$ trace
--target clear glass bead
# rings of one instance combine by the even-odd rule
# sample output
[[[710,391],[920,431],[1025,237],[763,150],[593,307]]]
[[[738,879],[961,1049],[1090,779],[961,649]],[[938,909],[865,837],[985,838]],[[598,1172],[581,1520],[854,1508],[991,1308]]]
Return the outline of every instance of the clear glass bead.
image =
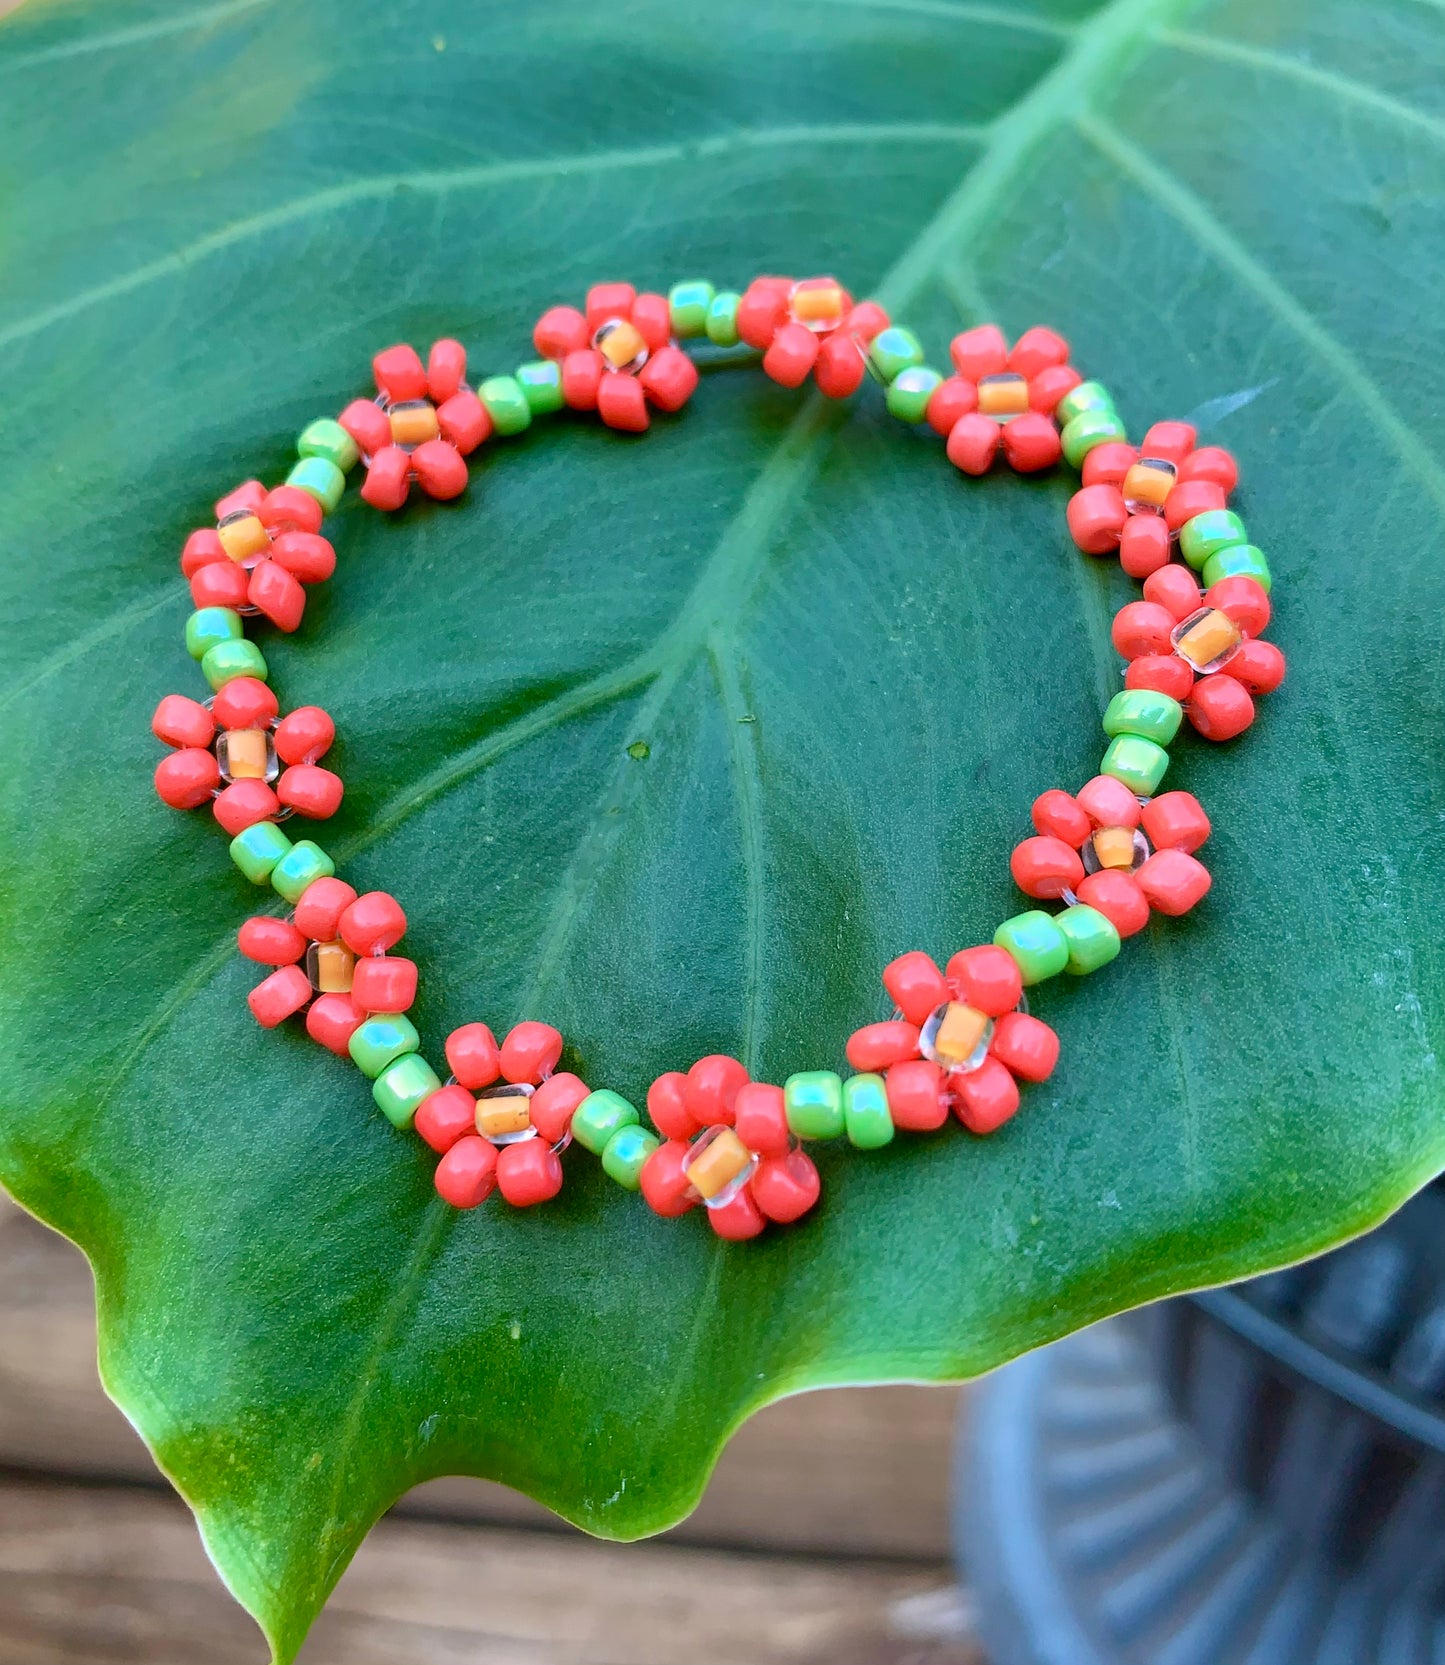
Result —
[[[270,731],[261,729],[220,730],[215,742],[214,751],[222,779],[227,783],[242,779],[258,779],[270,783],[278,778],[280,765]]]
[[[1084,843],[1080,852],[1086,873],[1108,870],[1131,873],[1137,870],[1152,853],[1152,848],[1142,829],[1111,826],[1096,829]]]
[[[1002,423],[1029,410],[1029,392],[1027,380],[1015,371],[982,376],[977,383],[978,409],[981,414]]]
[[[791,320],[816,333],[827,333],[838,327],[845,316],[846,296],[841,286],[832,277],[818,277],[800,281],[793,286],[789,298],[789,312]]]
[[[340,940],[323,943],[313,943],[308,947],[305,964],[306,974],[314,990],[320,994],[328,993],[349,994],[353,985],[355,956]]]
[[[682,1169],[707,1208],[723,1207],[738,1195],[757,1169],[758,1159],[730,1126],[719,1124],[708,1128],[693,1141],[682,1163]]]
[[[1153,458],[1140,458],[1126,473],[1121,488],[1128,512],[1163,513],[1165,502],[1177,479],[1178,470],[1171,461]]]
[[[924,1057],[938,1063],[951,1072],[968,1073],[979,1069],[986,1059],[994,1031],[994,1022],[983,1013],[961,1002],[948,1002],[937,1007],[925,1022],[920,1033],[919,1048]]]
[[[501,1082],[476,1094],[477,1105],[476,1122],[478,1133],[495,1145],[504,1146],[535,1138],[537,1133],[530,1120],[530,1100],[535,1089],[530,1084]]]
[[[645,365],[649,356],[649,350],[643,336],[628,319],[614,318],[606,321],[594,332],[593,345],[601,353],[607,367],[615,372],[636,373]]]
[[[1200,675],[1208,675],[1224,667],[1239,651],[1245,638],[1228,614],[1217,608],[1201,607],[1176,625],[1170,636],[1176,654]]]

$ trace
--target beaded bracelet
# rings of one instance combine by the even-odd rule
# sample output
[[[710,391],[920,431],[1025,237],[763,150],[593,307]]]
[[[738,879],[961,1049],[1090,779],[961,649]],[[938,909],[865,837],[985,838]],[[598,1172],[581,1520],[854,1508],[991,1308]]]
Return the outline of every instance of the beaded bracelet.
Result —
[[[1261,638],[1270,616],[1268,564],[1227,502],[1238,480],[1234,460],[1182,422],[1158,422],[1134,448],[1107,390],[1069,365],[1069,344],[1050,329],[1030,328],[1011,348],[994,325],[967,330],[951,342],[952,375],[927,367],[919,341],[872,302],[856,304],[834,279],[759,277],[742,294],[684,281],[663,296],[616,283],[594,286],[583,309],[551,307],[534,327],[538,360],[469,388],[462,344],[436,341],[425,364],[409,345],[390,346],[372,361],[377,393],[305,428],[287,482],[270,490],[250,480],[215,504],[216,525],[190,534],[180,560],[194,603],[185,642],[213,692],[204,703],[176,694],[161,699],[151,727],[171,749],[154,776],[161,799],[179,809],[210,804],[240,872],[293,905],[289,916],[259,915],[240,926],[241,954],[272,969],[247,1000],[264,1028],[301,1013],[309,1036],[371,1077],[375,1102],[398,1129],[414,1129],[438,1156],[435,1190],[456,1209],[475,1207],[496,1191],[515,1208],[550,1200],[563,1186],[562,1151],[575,1142],[597,1155],[606,1174],[667,1217],[703,1204],[714,1232],[737,1241],[800,1218],[817,1202],[821,1182],[803,1142],[842,1137],[863,1150],[942,1127],[952,1114],[975,1136],[993,1132],[1018,1110],[1020,1083],[1046,1080],[1058,1060],[1058,1035],[1026,1008],[1025,988],[1061,973],[1086,974],[1108,964],[1156,912],[1179,916],[1205,896],[1211,877],[1196,856],[1211,826],[1195,796],[1159,790],[1182,719],[1211,741],[1237,736],[1285,673],[1281,651]],[[881,973],[894,1016],[859,1028],[846,1043],[849,1077],[825,1068],[793,1073],[781,1087],[752,1081],[740,1061],[716,1054],[654,1080],[645,1099],[654,1133],[626,1098],[559,1070],[564,1037],[549,1023],[519,1021],[499,1044],[485,1023],[466,1023],[445,1040],[446,1083],[423,1057],[408,1013],[417,992],[417,965],[391,952],[407,929],[402,906],[384,891],[358,895],[315,842],[282,831],[287,818],[326,819],[342,802],[342,781],[320,763],[336,733],[330,716],[312,705],[281,715],[260,648],[243,633],[247,614],[291,633],[302,623],[306,585],[331,577],[336,553],[320,530],[355,467],[365,467],[359,496],[380,510],[400,510],[414,485],[438,500],[462,493],[474,449],[564,408],[596,412],[614,430],[645,432],[652,410],[680,411],[699,382],[685,340],[756,350],[773,381],[845,399],[871,374],[900,421],[931,426],[962,473],[983,475],[1000,456],[1018,472],[1037,472],[1064,460],[1083,471],[1067,522],[1080,550],[1118,556],[1145,594],[1116,614],[1111,635],[1128,668],[1102,719],[1108,742],[1098,773],[1076,792],[1048,789],[1032,805],[1033,832],[1012,851],[1011,874],[1030,899],[1061,901],[1058,913],[1034,907],[1002,922],[990,943],[961,949],[941,967],[924,951],[905,952]]]

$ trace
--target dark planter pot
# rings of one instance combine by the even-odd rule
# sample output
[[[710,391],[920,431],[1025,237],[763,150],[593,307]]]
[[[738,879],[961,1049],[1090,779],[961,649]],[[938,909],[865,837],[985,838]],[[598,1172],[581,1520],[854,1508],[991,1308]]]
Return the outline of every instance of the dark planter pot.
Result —
[[[993,1665],[1445,1665],[1445,1192],[1431,1186],[1373,1234],[1298,1268],[1116,1319],[1016,1362],[990,1378],[970,1400],[959,1453],[957,1532],[963,1575],[977,1601],[980,1633]]]

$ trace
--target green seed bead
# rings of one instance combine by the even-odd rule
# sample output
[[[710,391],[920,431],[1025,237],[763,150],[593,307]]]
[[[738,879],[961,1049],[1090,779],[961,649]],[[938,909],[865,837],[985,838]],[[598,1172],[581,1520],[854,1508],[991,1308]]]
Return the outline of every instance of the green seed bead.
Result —
[[[1030,910],[1005,920],[994,933],[994,944],[1005,949],[1019,966],[1024,984],[1032,985],[1057,975],[1065,969],[1069,955],[1068,944],[1054,917],[1041,910]]]
[[[303,458],[318,457],[328,461],[345,474],[358,464],[360,454],[354,438],[334,419],[316,419],[302,431],[297,443],[298,455]]]
[[[1077,975],[1085,975],[1112,961],[1120,952],[1121,940],[1117,929],[1109,919],[1096,909],[1082,903],[1065,908],[1054,918],[1056,924],[1065,937],[1068,947],[1067,972]]]
[[[714,286],[703,280],[689,280],[673,285],[668,296],[671,334],[680,339],[700,337],[705,333],[710,308],[716,297]]]
[[[1106,750],[1099,771],[1119,780],[1138,796],[1149,797],[1154,795],[1169,765],[1169,753],[1152,740],[1128,733],[1115,737]]]
[[[287,484],[306,491],[318,501],[327,515],[334,513],[339,504],[345,489],[345,475],[335,462],[321,455],[304,456],[288,473]]]
[[[611,1178],[626,1189],[636,1191],[640,1189],[640,1176],[643,1165],[659,1146],[660,1140],[656,1135],[638,1125],[626,1125],[618,1128],[608,1140],[601,1153],[601,1167]]]
[[[240,614],[229,608],[212,606],[199,609],[189,616],[185,629],[185,645],[192,659],[203,660],[210,648],[225,642],[243,639],[244,631]]]
[[[390,1065],[403,1056],[417,1052],[420,1038],[414,1026],[405,1014],[370,1014],[352,1033],[348,1042],[348,1051],[354,1063],[367,1077],[376,1078]]]
[[[640,1124],[640,1117],[636,1108],[618,1093],[608,1089],[591,1092],[581,1103],[573,1114],[571,1129],[574,1138],[587,1149],[600,1156],[615,1133],[621,1128]]]
[[[1062,430],[1060,438],[1064,456],[1072,467],[1079,468],[1091,450],[1102,444],[1126,439],[1126,430],[1122,420],[1111,408],[1083,412],[1071,419]]]
[[[526,429],[530,424],[532,417],[531,407],[523,388],[514,376],[498,376],[485,379],[476,392],[487,410],[496,431],[503,435],[513,435]]]
[[[1244,544],[1217,551],[1204,562],[1200,578],[1207,589],[1225,577],[1244,576],[1254,579],[1268,593],[1272,587],[1272,580],[1264,554],[1255,545]]]
[[[786,1115],[789,1129],[796,1137],[810,1139],[832,1138],[844,1134],[846,1127],[842,1079],[833,1071],[796,1072],[784,1085]]]
[[[296,903],[309,885],[318,878],[335,876],[334,862],[320,846],[306,838],[294,843],[272,870],[270,877],[274,889],[287,901]]]
[[[886,395],[886,405],[889,412],[900,420],[911,423],[920,423],[925,420],[927,408],[932,395],[944,378],[939,372],[924,366],[911,366],[900,371],[889,386]]]
[[[259,885],[267,883],[276,865],[292,848],[291,841],[275,822],[263,821],[244,829],[232,839],[229,849],[232,860],[248,880]]]
[[[531,415],[551,414],[563,408],[564,403],[560,363],[548,360],[525,363],[517,369],[515,380],[521,388]]]
[[[921,344],[913,332],[898,326],[890,326],[875,337],[868,348],[868,362],[875,375],[886,384],[891,384],[902,371],[908,368],[922,365],[925,355]]]
[[[1063,396],[1056,407],[1056,420],[1062,425],[1066,425],[1076,417],[1090,411],[1115,411],[1114,398],[1103,385],[1096,381],[1084,381]]]
[[[863,1074],[850,1077],[843,1083],[845,1127],[850,1143],[859,1149],[876,1149],[891,1143],[895,1132],[883,1077],[876,1074]]]
[[[412,1127],[416,1111],[422,1102],[441,1087],[442,1083],[432,1067],[416,1052],[409,1052],[397,1058],[383,1069],[373,1083],[373,1096],[376,1103],[395,1127],[405,1130]]]
[[[1166,694],[1142,688],[1122,690],[1113,696],[1103,717],[1103,729],[1108,736],[1135,735],[1154,741],[1162,746],[1169,744],[1178,731],[1183,715],[1181,703]]]
[[[201,670],[213,691],[219,691],[225,684],[238,677],[251,677],[265,682],[268,675],[267,663],[258,646],[248,639],[219,642],[207,651],[201,662]]]
[[[1248,536],[1242,521],[1235,512],[1225,509],[1215,509],[1195,516],[1186,522],[1180,531],[1179,544],[1181,554],[1190,567],[1199,571],[1210,557],[1226,549],[1248,544]]]
[[[727,348],[738,345],[737,314],[742,297],[738,292],[725,291],[716,294],[708,307],[705,322],[705,330],[708,340],[715,346]]]

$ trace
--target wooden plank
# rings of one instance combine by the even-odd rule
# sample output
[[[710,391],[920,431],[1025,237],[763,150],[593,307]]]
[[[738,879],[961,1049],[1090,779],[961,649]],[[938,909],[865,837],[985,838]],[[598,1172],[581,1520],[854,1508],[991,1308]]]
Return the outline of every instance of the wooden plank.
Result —
[[[391,1518],[379,1525],[342,1581],[301,1656],[305,1665],[626,1665],[934,1665],[984,1665],[973,1641],[966,1603],[942,1569],[865,1561],[839,1562],[705,1550],[672,1544],[605,1545],[575,1536]],[[197,1665],[263,1665],[267,1653],[257,1633],[217,1581],[184,1508],[172,1498],[135,1489],[10,1482],[0,1486],[0,1657],[9,1665]]]

